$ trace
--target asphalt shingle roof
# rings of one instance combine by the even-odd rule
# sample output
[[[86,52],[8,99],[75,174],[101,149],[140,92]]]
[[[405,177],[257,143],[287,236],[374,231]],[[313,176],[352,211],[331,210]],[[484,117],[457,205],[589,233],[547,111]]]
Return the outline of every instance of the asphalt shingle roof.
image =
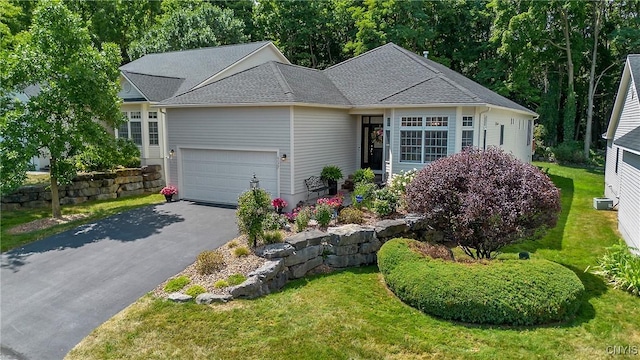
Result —
[[[173,96],[178,90],[185,79],[181,78],[158,76],[143,74],[125,71],[121,72],[146,96],[149,101],[160,101]]]
[[[438,63],[413,53],[392,43],[389,43],[361,55],[329,68],[324,71],[336,85],[354,105],[377,105],[446,103],[467,103],[472,104],[485,103],[519,110],[534,114],[532,111],[502,96],[450,69]]]
[[[159,104],[229,104],[272,103],[308,103],[350,105],[349,101],[345,98],[335,86],[321,71],[293,65],[289,65],[271,61],[246,70],[199,88],[163,101]]]
[[[181,51],[152,54],[148,54],[119,68],[124,72],[148,75],[163,78],[177,78],[184,79],[180,85],[170,96],[186,92],[198,84],[226,68],[239,60],[269,43],[268,41],[257,42]],[[159,84],[165,80],[144,78],[145,83],[155,83]],[[146,86],[133,82],[142,91]],[[169,91],[163,90],[157,94],[162,96]],[[169,82],[168,86],[174,86],[175,82]],[[148,97],[151,96],[146,93],[144,95]]]
[[[614,144],[624,148],[630,149],[636,151],[640,151],[640,127],[638,127],[624,135],[618,139],[614,141]]]

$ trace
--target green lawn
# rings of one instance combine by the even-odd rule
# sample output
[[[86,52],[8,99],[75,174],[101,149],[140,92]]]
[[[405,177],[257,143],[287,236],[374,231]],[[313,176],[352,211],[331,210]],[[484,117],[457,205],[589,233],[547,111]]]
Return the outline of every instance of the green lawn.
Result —
[[[424,314],[404,304],[388,291],[376,267],[359,268],[292,282],[281,292],[255,300],[234,301],[224,305],[201,306],[193,304],[175,304],[147,295],[98,328],[67,355],[71,359],[191,359],[195,358],[228,359],[246,358],[277,359],[307,358],[320,359],[382,358],[415,359],[445,358],[516,359],[528,358],[599,359],[608,356],[607,348],[613,346],[635,346],[640,351],[640,298],[606,286],[602,278],[583,272],[587,266],[593,265],[605,247],[617,242],[615,213],[591,209],[592,198],[602,194],[604,176],[582,169],[543,164],[549,168],[553,179],[562,189],[563,212],[560,224],[541,241],[513,246],[505,251],[512,252],[526,250],[536,256],[556,261],[575,271],[585,285],[587,294],[576,318],[568,323],[536,327],[518,328],[468,325],[444,321]]]
[[[62,206],[62,214],[65,215],[82,213],[89,215],[85,218],[56,226],[47,229],[21,234],[12,235],[8,233],[11,228],[18,225],[27,223],[36,220],[51,217],[51,208],[46,208],[12,211],[2,211],[0,215],[0,247],[2,252],[73,228],[86,223],[92,221],[139,207],[160,203],[165,201],[163,196],[159,194],[153,194],[109,200],[97,201],[93,201],[75,205],[68,205]]]

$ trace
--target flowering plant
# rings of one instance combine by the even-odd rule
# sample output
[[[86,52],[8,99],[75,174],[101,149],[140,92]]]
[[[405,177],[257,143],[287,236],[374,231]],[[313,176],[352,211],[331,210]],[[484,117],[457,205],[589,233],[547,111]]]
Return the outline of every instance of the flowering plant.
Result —
[[[321,198],[317,200],[317,205],[325,204],[329,206],[333,209],[338,209],[342,204],[344,199],[344,195],[340,193],[334,197],[330,198]]]
[[[383,139],[384,130],[382,128],[372,131],[371,136],[374,141],[380,143],[384,140]]]
[[[163,187],[159,194],[161,194],[166,196],[169,195],[174,195],[178,193],[178,191],[176,187],[172,185]]]
[[[284,199],[280,198],[274,198],[271,203],[274,208],[279,209],[285,208],[288,204]]]

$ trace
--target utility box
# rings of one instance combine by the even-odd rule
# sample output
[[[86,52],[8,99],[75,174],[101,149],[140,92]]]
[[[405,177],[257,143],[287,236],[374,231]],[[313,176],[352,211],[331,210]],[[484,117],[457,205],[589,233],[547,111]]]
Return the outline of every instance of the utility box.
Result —
[[[609,210],[613,209],[613,199],[607,198],[593,198],[593,205],[594,209],[601,210]]]

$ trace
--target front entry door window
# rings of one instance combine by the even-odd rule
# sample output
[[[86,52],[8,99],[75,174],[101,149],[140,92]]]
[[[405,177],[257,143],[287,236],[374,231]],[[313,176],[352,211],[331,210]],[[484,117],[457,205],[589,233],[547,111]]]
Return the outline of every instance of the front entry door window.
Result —
[[[383,124],[383,116],[362,116],[362,158],[361,160],[362,168],[370,168],[375,171],[382,171],[383,166],[383,139],[384,135]]]

